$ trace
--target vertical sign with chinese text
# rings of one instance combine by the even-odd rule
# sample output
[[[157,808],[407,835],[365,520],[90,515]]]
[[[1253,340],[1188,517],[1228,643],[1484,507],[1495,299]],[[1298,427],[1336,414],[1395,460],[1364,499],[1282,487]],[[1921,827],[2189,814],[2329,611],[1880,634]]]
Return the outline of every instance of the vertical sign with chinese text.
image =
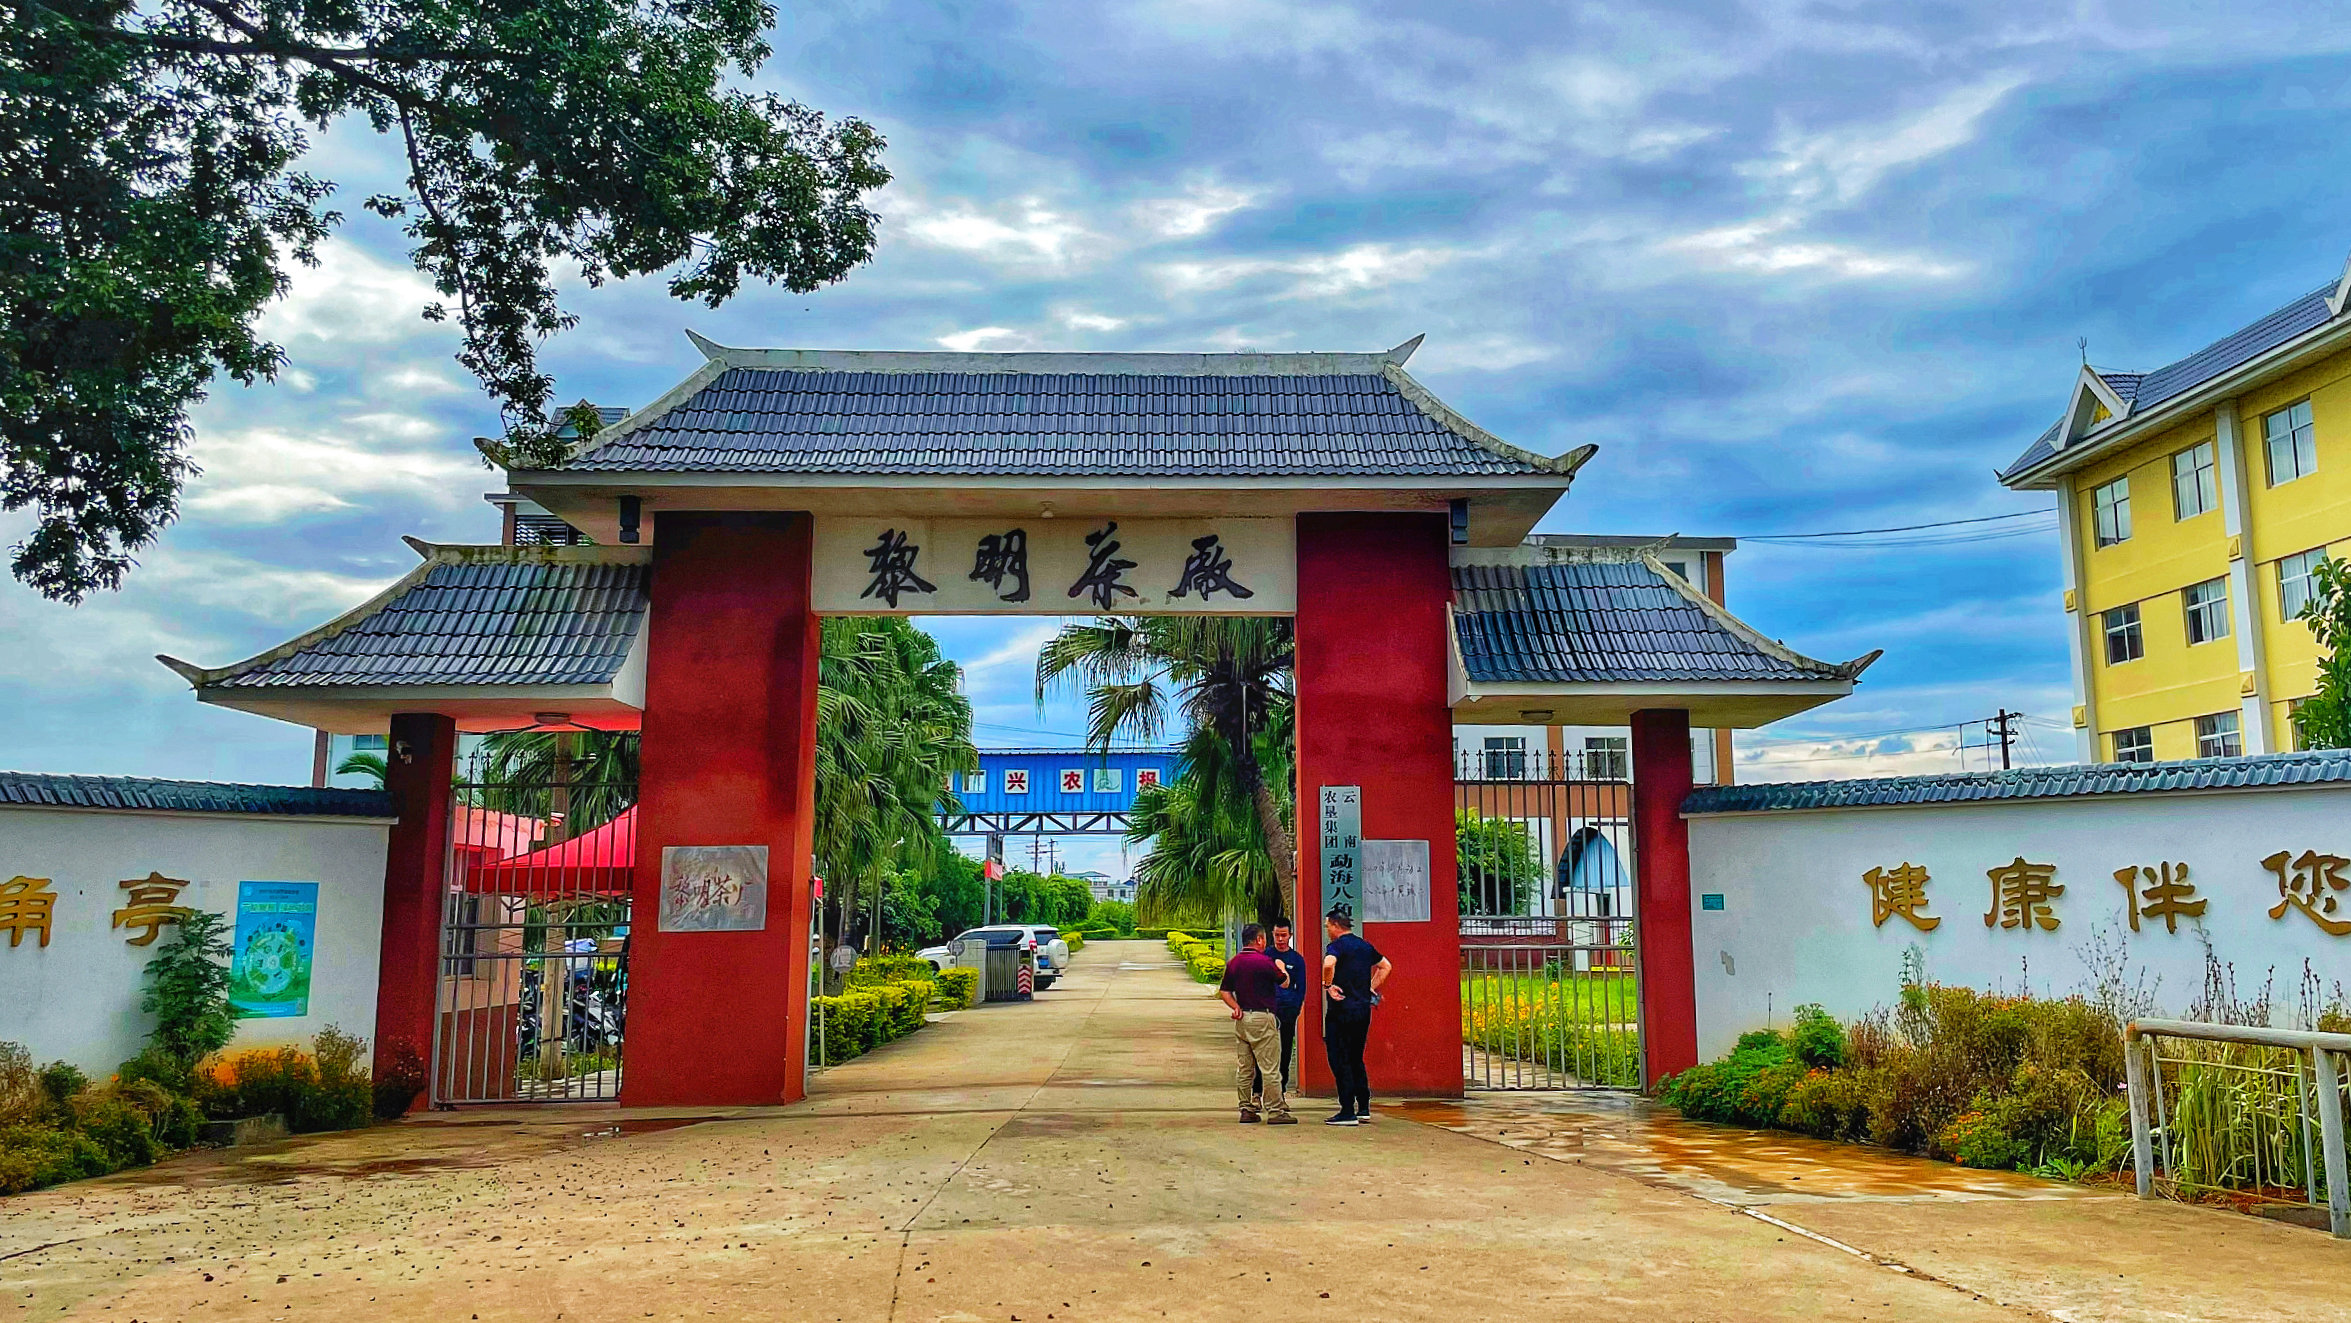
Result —
[[[1360,786],[1320,786],[1318,826],[1322,872],[1321,912],[1343,907],[1349,915],[1362,915]]]

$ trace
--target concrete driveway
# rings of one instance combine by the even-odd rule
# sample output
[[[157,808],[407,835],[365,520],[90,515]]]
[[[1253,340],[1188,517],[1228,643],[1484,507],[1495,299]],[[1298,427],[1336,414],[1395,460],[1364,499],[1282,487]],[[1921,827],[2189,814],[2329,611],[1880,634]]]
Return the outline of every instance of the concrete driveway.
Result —
[[[821,1078],[801,1106],[699,1114],[590,1108],[459,1112],[368,1131],[180,1159],[154,1169],[0,1201],[0,1319],[865,1320],[1470,1319],[1567,1314],[1675,1319],[2339,1319],[2346,1316],[2351,1247],[2301,1228],[1795,1139],[1683,1124],[1624,1101],[1501,1096],[1462,1103],[1387,1102],[1374,1126],[1286,1128],[1234,1124],[1227,1019],[1155,943],[1101,943],[1080,954],[1068,979],[1032,1004],[965,1011]]]

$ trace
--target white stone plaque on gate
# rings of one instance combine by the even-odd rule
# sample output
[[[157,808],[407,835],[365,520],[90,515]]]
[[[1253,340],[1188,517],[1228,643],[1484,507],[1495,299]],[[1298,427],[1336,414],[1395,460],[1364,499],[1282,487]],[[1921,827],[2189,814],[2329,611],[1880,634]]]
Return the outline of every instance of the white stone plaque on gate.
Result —
[[[762,931],[766,926],[768,847],[763,846],[664,846],[657,929],[666,932]]]
[[[1363,921],[1367,923],[1427,922],[1430,918],[1430,846],[1427,840],[1366,840],[1362,842]]]
[[[823,516],[816,519],[813,582],[815,609],[824,614],[1004,614],[1055,615],[1152,613],[1286,615],[1296,608],[1296,539],[1294,518],[1109,518],[1065,515],[1057,518],[912,518]]]

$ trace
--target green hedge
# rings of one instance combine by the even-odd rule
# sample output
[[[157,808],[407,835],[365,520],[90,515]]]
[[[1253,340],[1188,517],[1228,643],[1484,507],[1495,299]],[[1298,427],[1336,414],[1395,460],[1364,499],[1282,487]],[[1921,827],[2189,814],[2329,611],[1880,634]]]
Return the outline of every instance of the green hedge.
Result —
[[[881,955],[877,956],[860,956],[854,966],[844,977],[844,983],[851,987],[864,987],[909,981],[928,981],[934,976],[928,960],[912,955]]]
[[[1226,962],[1218,955],[1203,951],[1188,958],[1187,965],[1192,977],[1197,981],[1212,984],[1221,982]]]
[[[979,970],[957,967],[940,970],[934,983],[935,997],[942,1009],[950,1010],[966,1009],[973,1005],[978,990]]]
[[[1085,935],[1080,931],[1065,931],[1059,935],[1073,955],[1082,949],[1085,944]]]

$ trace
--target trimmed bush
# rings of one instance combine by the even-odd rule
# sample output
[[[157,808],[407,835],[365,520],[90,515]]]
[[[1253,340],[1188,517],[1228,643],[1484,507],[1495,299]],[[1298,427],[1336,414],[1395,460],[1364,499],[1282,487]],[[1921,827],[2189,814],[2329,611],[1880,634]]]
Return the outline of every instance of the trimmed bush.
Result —
[[[1059,935],[1073,955],[1085,946],[1085,934],[1081,931],[1065,931]]]
[[[844,977],[844,985],[851,987],[863,987],[917,980],[930,981],[934,972],[928,961],[913,955],[860,956],[853,968]]]
[[[1187,959],[1187,966],[1192,977],[1199,982],[1212,984],[1221,982],[1226,962],[1218,955],[1203,950]]]
[[[934,996],[943,1010],[966,1009],[973,1005],[978,990],[979,970],[959,967],[940,970],[934,983]]]

